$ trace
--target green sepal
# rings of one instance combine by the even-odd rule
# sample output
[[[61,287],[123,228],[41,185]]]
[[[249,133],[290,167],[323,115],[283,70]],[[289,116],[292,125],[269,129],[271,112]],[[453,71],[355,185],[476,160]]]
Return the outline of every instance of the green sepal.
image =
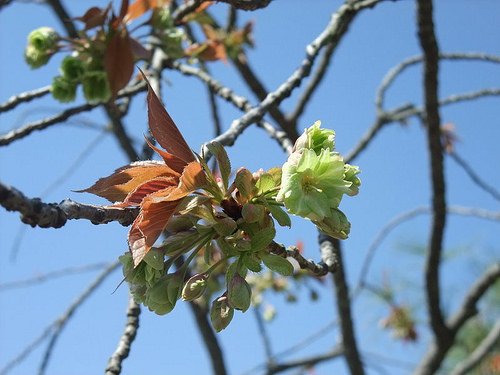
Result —
[[[208,149],[216,158],[218,164],[225,190],[227,191],[229,182],[229,178],[231,171],[231,164],[225,149],[220,143],[213,141],[205,145]]]

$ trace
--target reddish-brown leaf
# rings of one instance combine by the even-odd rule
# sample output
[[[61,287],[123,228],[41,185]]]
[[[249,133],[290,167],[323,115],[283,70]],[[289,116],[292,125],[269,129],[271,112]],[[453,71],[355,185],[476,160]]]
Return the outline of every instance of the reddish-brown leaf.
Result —
[[[139,264],[158,238],[166,226],[169,220],[174,213],[180,201],[160,200],[157,198],[162,195],[167,195],[176,188],[172,187],[157,192],[147,196],[143,201],[141,205],[141,212],[132,225],[128,238],[129,246],[134,262],[135,267]]]
[[[179,158],[172,154],[162,150],[156,147],[146,138],[145,139],[146,141],[150,148],[151,148],[162,157],[165,163],[175,171],[181,174],[187,164],[185,161]]]
[[[120,21],[123,21],[124,17],[128,14],[127,13],[129,6],[129,1],[127,0],[122,0],[119,16]]]
[[[144,47],[140,42],[135,39],[130,37],[129,40],[133,55],[138,59],[148,60],[151,58],[152,52]]]
[[[134,58],[131,46],[130,38],[126,29],[117,30],[109,42],[105,52],[104,63],[111,91],[113,97],[115,97],[119,90],[126,86],[132,76],[134,67]]]
[[[125,20],[126,22],[131,21],[141,16],[145,13],[151,9],[158,7],[158,0],[135,0],[128,8],[127,15],[126,13]]]
[[[179,178],[179,174],[165,164],[157,162],[137,162],[121,168],[117,170],[112,175],[100,179],[92,186],[86,189],[78,191],[91,193],[102,197],[114,202],[120,202],[124,200],[130,192],[134,191],[138,186],[148,181],[158,177],[172,177]]]
[[[214,61],[221,60],[227,63],[227,56],[226,49],[223,43],[219,41],[207,41],[207,47],[197,56],[201,59],[205,61]]]
[[[140,205],[145,197],[160,190],[165,189],[169,187],[176,187],[179,181],[177,177],[160,177],[147,181],[140,185],[134,190],[127,195],[123,202],[113,205],[119,207],[123,207],[136,206]]]
[[[98,26],[103,26],[110,8],[109,5],[108,7],[104,9],[97,7],[93,7],[89,8],[83,16],[74,18],[76,20],[84,22],[85,26],[84,30],[88,30]]]
[[[149,127],[154,137],[161,146],[170,153],[181,159],[187,163],[195,160],[194,155],[172,119],[164,107],[152,88],[148,82],[148,94],[147,98],[148,106],[148,117]]]

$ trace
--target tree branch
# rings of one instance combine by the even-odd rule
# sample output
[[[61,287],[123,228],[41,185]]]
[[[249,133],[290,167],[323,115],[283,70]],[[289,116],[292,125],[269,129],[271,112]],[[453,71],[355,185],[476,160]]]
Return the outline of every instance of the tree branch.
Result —
[[[374,6],[382,0],[370,0],[356,3],[347,2],[343,4],[337,12],[333,14],[331,19],[327,26],[319,36],[310,44],[306,48],[306,56],[297,70],[282,84],[274,91],[268,94],[264,100],[257,106],[238,119],[233,121],[229,129],[215,140],[224,145],[229,146],[233,145],[236,139],[249,125],[260,120],[269,109],[270,107],[279,105],[285,98],[291,95],[292,91],[300,85],[303,79],[310,74],[312,66],[321,50],[326,44],[330,43],[337,45],[347,30],[351,22],[361,9]]]
[[[365,373],[357,345],[352,317],[349,291],[340,246],[340,241],[332,238],[320,233],[319,238],[320,247],[330,247],[330,253],[334,254],[336,261],[338,265],[336,270],[333,274],[333,280],[335,286],[337,309],[342,336],[342,344],[344,351],[344,355],[351,374],[362,375]]]
[[[71,18],[62,4],[59,0],[47,0],[47,2],[56,14],[58,18],[62,23],[70,38],[74,38],[78,37],[78,33]]]
[[[29,91],[24,92],[10,97],[6,102],[0,104],[0,113],[9,111],[13,109],[19,105],[19,104],[29,102],[33,100],[44,96],[50,93],[51,85],[45,86],[40,88]]]
[[[207,311],[195,302],[190,302],[189,304],[193,313],[207,350],[208,350],[210,356],[214,375],[223,375],[227,374],[222,350],[219,345],[217,338],[207,318]]]
[[[425,121],[427,128],[427,136],[430,159],[432,190],[432,205],[433,211],[431,229],[431,233],[425,267],[426,293],[431,326],[438,344],[444,343],[448,344],[450,337],[448,330],[445,324],[440,305],[439,270],[440,265],[444,232],[446,221],[446,204],[443,153],[443,148],[441,140],[440,119],[438,97],[438,46],[434,32],[432,0],[417,0],[418,35],[424,55],[424,72],[423,83],[424,87]],[[440,364],[436,363],[435,371]]]
[[[77,114],[91,110],[103,104],[100,103],[94,104],[89,104],[85,104],[67,109],[56,115],[34,122],[28,124],[20,128],[12,130],[0,137],[0,146],[4,146],[25,137],[35,131],[39,131],[47,128],[52,125],[60,123]],[[146,90],[146,85],[144,81],[133,86],[130,86],[120,91],[118,98],[131,96]]]
[[[500,336],[500,319],[496,321],[496,322],[488,334],[470,355],[456,366],[453,370],[450,375],[465,375],[470,374],[473,369],[491,352],[495,345],[499,342]]]
[[[0,182],[0,205],[4,207],[7,211],[16,211],[21,213],[21,221],[33,227],[38,226],[42,228],[58,228],[64,226],[67,220],[78,219],[85,219],[90,221],[94,224],[104,224],[114,221],[118,221],[121,225],[128,226],[133,222],[138,213],[138,209],[125,209],[110,207],[104,207],[79,203],[68,199],[63,200],[61,203],[44,203],[38,198],[28,198],[20,191],[12,187],[5,185]]]
[[[134,300],[132,296],[129,296],[129,300],[127,310],[127,320],[125,329],[119,341],[119,343],[115,351],[111,356],[105,371],[105,375],[120,375],[122,368],[122,362],[129,356],[131,345],[135,339],[139,325],[139,317],[141,310],[139,305]]]
[[[334,359],[339,357],[343,355],[345,350],[340,346],[338,346],[323,354],[318,355],[296,360],[274,365],[273,364],[265,375],[271,375],[286,371],[294,368],[301,367],[305,369],[311,368],[320,363]]]

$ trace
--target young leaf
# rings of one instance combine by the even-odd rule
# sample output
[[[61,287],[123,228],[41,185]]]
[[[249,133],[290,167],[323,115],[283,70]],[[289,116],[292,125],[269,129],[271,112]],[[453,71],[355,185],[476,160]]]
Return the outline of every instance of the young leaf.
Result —
[[[225,189],[226,191],[228,188],[228,182],[229,176],[231,172],[231,166],[230,161],[226,152],[224,148],[220,143],[216,142],[212,142],[206,145],[210,152],[216,157]]]
[[[284,276],[291,276],[294,270],[293,265],[286,259],[276,255],[266,253],[260,255],[265,265],[270,269]]]
[[[131,47],[130,39],[127,31],[124,29],[116,32],[108,43],[105,53],[104,60],[104,64],[113,99],[117,95],[118,91],[125,87],[129,81],[133,73],[134,65],[134,58]]]
[[[112,175],[100,179],[92,186],[86,189],[76,191],[79,192],[88,192],[102,197],[114,202],[123,201],[129,193],[144,183],[153,179],[160,177],[173,177],[178,178],[179,174],[164,164],[158,162],[149,161],[145,162],[136,162],[118,169]]]
[[[286,226],[291,227],[291,220],[289,216],[280,206],[269,204],[267,207],[269,210],[271,214],[281,227],[282,226]]]
[[[266,173],[263,173],[259,178],[256,183],[257,190],[257,194],[260,195],[276,187],[277,186],[273,178],[270,174]]]
[[[178,179],[174,177],[160,177],[147,181],[140,185],[134,190],[128,194],[124,201],[114,205],[120,207],[136,206],[140,205],[143,199],[148,195],[160,190],[173,186],[177,186]]]
[[[250,253],[247,253],[242,255],[242,261],[245,266],[250,270],[256,273],[261,272],[262,268],[260,260],[257,260],[254,254]]]
[[[237,173],[235,177],[234,183],[242,197],[246,200],[252,197],[253,193],[254,186],[252,173],[248,169],[244,168],[240,168]]]
[[[147,98],[148,106],[148,121],[150,130],[154,137],[161,146],[170,153],[183,160],[188,163],[196,160],[191,150],[172,119],[148,82],[148,94]]]
[[[158,0],[135,0],[128,8],[127,13],[124,19],[127,22],[131,21],[139,17],[143,14],[150,10],[150,9],[158,7]]]
[[[276,235],[276,230],[272,227],[266,227],[253,235],[251,239],[251,248],[253,252],[264,250],[272,241]]]
[[[187,164],[185,161],[170,153],[162,150],[154,146],[146,136],[145,139],[149,147],[152,149],[164,160],[165,164],[180,174],[182,174],[184,168]]]

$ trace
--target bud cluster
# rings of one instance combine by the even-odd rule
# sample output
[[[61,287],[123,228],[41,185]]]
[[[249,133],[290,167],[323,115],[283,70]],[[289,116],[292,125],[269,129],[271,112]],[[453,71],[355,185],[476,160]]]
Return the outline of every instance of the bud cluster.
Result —
[[[53,29],[49,27],[41,27],[34,30],[28,35],[27,42],[27,46],[24,54],[26,63],[33,69],[38,68],[46,64],[52,56],[58,49],[59,34]]]

